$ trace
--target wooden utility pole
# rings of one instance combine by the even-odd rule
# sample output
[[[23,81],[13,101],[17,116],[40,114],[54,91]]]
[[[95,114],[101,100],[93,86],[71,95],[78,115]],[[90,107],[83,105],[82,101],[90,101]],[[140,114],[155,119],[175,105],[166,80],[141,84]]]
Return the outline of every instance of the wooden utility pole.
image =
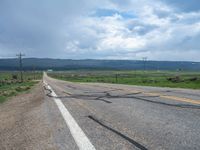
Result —
[[[147,57],[143,57],[142,60],[143,58],[144,67],[144,71],[146,71],[146,65]]]
[[[33,64],[32,69],[33,73],[34,77],[33,77],[35,81],[36,79],[35,70],[35,66]]]
[[[118,82],[118,74],[115,75],[116,81],[117,84]]]
[[[15,56],[18,56],[19,60],[19,66],[20,74],[21,82],[23,82],[23,70],[22,61],[22,57],[25,56],[25,55],[20,52],[20,53]]]

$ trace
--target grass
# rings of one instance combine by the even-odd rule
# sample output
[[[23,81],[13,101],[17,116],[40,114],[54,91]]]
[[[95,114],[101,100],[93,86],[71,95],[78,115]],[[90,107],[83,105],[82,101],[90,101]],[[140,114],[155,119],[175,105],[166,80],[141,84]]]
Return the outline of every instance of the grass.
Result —
[[[38,72],[37,73],[27,72],[24,73],[24,82],[21,82],[19,78],[19,74],[16,72],[0,72],[0,103],[2,103],[8,99],[10,97],[15,96],[20,93],[26,91],[28,91],[34,85],[39,82],[37,80],[41,79],[42,77],[42,73]]]
[[[150,86],[163,87],[184,88],[196,89],[200,89],[200,72],[188,72],[168,71],[67,71],[63,72],[56,72],[48,73],[48,75],[54,78],[55,78],[68,81],[77,82],[91,82],[110,83],[122,84],[135,85]]]

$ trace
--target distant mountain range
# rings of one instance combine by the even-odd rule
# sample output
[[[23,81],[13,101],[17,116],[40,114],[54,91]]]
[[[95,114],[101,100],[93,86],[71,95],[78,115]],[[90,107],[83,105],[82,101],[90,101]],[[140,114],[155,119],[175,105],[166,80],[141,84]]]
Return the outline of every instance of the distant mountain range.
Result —
[[[23,61],[23,66],[24,70],[46,70],[50,69],[55,70],[64,70],[85,69],[107,70],[111,69],[112,70],[144,70],[142,69],[151,70],[176,70],[180,69],[181,70],[196,71],[200,71],[200,62],[190,62],[170,61],[145,61],[147,62],[136,60],[94,60],[92,59],[80,60],[62,59],[36,58],[24,58]],[[0,69],[1,71],[5,70],[18,70],[19,66],[19,60],[17,59],[0,59]]]

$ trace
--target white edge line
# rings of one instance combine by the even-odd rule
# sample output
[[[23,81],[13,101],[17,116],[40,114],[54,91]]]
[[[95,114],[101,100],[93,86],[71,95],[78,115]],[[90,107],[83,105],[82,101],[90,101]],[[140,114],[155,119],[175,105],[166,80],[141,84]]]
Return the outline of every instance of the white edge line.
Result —
[[[79,126],[75,120],[67,109],[59,98],[54,98],[54,100],[58,107],[68,127],[76,143],[80,150],[96,150],[95,148],[87,137],[83,131]],[[57,97],[56,93],[53,90],[44,80],[44,85],[47,86],[48,89],[52,91],[51,95],[54,97]]]

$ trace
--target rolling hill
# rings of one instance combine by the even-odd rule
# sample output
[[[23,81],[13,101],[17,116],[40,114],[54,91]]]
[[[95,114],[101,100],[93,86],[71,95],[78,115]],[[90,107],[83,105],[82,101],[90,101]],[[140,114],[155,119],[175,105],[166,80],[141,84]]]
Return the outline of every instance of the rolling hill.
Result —
[[[147,61],[145,64],[143,61],[137,60],[99,60],[91,59],[81,60],[61,59],[40,58],[24,58],[23,61],[23,66],[24,70],[32,70],[33,68],[37,70],[45,70],[49,69],[58,70],[68,70],[81,69],[85,69],[110,70],[108,69],[115,70],[142,70],[145,68],[148,70],[179,70],[177,69],[192,71],[200,71],[200,62],[190,62],[170,61]],[[5,70],[18,70],[19,66],[19,60],[17,59],[0,59],[0,69],[1,71]]]

